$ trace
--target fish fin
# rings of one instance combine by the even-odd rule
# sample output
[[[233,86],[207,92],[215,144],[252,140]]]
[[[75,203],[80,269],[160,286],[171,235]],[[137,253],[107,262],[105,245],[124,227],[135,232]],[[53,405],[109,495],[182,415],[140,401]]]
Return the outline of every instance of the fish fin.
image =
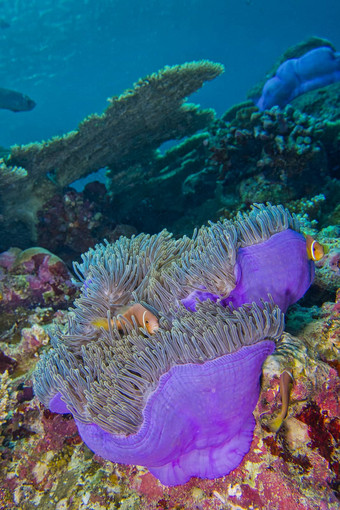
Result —
[[[139,301],[139,305],[140,304],[154,315],[155,315],[158,320],[160,318],[160,314],[158,310],[151,305],[147,303],[144,301]]]

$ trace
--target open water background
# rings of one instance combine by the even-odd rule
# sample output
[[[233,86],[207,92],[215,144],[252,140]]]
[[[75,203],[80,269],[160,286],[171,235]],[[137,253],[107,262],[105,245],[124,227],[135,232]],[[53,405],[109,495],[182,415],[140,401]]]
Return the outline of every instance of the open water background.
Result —
[[[207,85],[190,99],[204,107],[214,107],[220,115],[233,104],[244,100],[248,89],[267,72],[284,50],[310,36],[315,35],[327,38],[340,50],[340,0],[334,0],[170,0],[1,0],[0,5],[0,87],[17,90],[30,96],[38,104],[33,111],[16,113],[0,109],[0,147],[47,139],[54,135],[60,135],[75,128],[84,117],[93,112],[101,113],[107,105],[106,98],[122,92],[140,78],[167,65],[180,64],[190,60],[209,59],[223,63],[226,68],[225,74]]]

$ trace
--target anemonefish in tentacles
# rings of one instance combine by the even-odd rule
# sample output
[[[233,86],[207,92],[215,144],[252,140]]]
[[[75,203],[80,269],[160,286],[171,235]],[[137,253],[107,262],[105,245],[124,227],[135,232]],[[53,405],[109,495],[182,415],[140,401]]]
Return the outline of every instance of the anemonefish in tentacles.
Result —
[[[126,319],[133,325],[133,321],[132,317],[134,317],[136,322],[139,327],[143,327],[150,334],[154,334],[158,331],[159,327],[159,322],[157,316],[148,309],[139,303],[135,303],[135,304],[129,307],[124,307],[119,311],[119,315],[121,315]],[[107,318],[100,317],[91,321],[92,325],[98,328],[103,327],[107,331],[109,330],[109,326]],[[121,322],[117,320],[118,329],[123,329]]]
[[[317,261],[321,260],[327,252],[327,247],[321,244],[317,241],[311,236],[306,234],[304,234],[306,241],[306,243],[307,255],[310,260]]]

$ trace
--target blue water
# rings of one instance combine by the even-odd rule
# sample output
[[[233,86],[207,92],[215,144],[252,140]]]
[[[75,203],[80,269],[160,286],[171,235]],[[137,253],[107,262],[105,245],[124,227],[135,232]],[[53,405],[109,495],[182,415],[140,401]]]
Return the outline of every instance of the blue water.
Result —
[[[106,99],[127,89],[139,78],[166,66],[204,58],[223,63],[227,69],[224,75],[209,83],[190,99],[206,107],[214,107],[220,115],[233,104],[244,100],[248,89],[260,79],[286,48],[312,35],[328,38],[340,51],[340,0],[215,0],[10,0],[1,0],[0,8],[0,87],[15,89],[28,95],[38,103],[34,111],[15,113],[0,109],[0,145],[7,146],[43,140],[75,129],[83,118],[93,112],[101,113],[107,104]]]

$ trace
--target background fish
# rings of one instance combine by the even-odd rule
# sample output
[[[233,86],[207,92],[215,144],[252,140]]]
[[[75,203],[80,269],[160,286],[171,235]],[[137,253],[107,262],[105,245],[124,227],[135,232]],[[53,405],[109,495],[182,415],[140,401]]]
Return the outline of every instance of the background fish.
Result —
[[[33,109],[37,104],[30,98],[28,96],[16,91],[10,90],[11,89],[0,88],[0,109],[6,109],[10,110],[14,112],[25,111],[29,111]]]

